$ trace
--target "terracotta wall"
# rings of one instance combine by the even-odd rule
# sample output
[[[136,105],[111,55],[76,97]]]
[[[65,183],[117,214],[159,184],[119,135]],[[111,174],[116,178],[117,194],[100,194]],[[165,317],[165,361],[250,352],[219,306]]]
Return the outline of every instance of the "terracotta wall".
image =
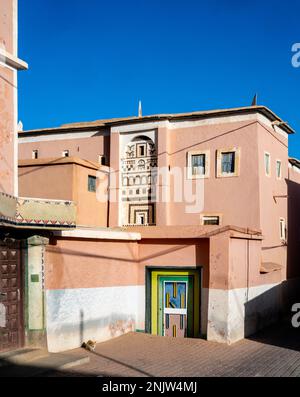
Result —
[[[25,162],[19,166],[19,196],[28,197],[68,200],[73,201],[77,204],[77,216],[76,221],[77,225],[100,226],[107,227],[107,202],[98,201],[96,193],[88,191],[88,175],[96,176],[97,170],[94,164],[89,167],[88,163],[77,163],[71,159],[53,159],[51,166],[51,161],[44,163],[40,160],[36,160],[36,166],[33,161]],[[63,163],[65,160],[71,163]],[[53,163],[57,160],[57,164]],[[105,181],[100,183],[106,183]]]
[[[201,213],[221,214],[223,226],[228,224],[259,229],[259,208],[257,156],[257,124],[253,121],[223,124],[218,124],[178,129],[169,131],[169,156],[165,160],[165,166],[170,165],[171,171],[173,167],[187,167],[187,151],[202,150],[209,150],[210,156],[210,176],[202,180],[204,192],[204,206]],[[216,178],[216,152],[220,149],[232,148],[235,147],[240,148],[240,175],[236,177]],[[186,203],[172,203],[169,207],[169,224],[175,225],[194,224],[200,224],[200,212],[192,213],[186,213]],[[171,177],[170,186],[174,185],[174,178]],[[162,135],[159,130],[159,140]],[[195,187],[195,180],[191,182]]]
[[[107,227],[108,217],[108,202],[98,199],[96,192],[92,192],[88,191],[88,176],[97,176],[97,170],[79,165],[73,165],[73,185],[74,187],[72,200],[77,203],[77,225],[83,225]],[[104,179],[102,180],[97,179],[97,185],[101,183],[102,184],[101,188],[106,190],[107,184],[107,178],[104,172]]]
[[[76,138],[76,133],[72,134],[73,139],[60,139],[64,136],[61,134],[59,140],[55,134],[52,139],[50,134],[45,141],[38,142],[40,137],[36,137],[27,138],[34,142],[27,142],[19,141],[19,160],[25,160],[32,159],[32,150],[38,150],[38,154],[40,159],[51,158],[56,158],[61,157],[64,150],[69,150],[70,157],[77,157],[95,162],[98,162],[98,155],[104,155],[108,164],[109,162],[109,136],[105,135],[105,132],[97,133],[95,131],[95,134],[87,138]]]
[[[145,285],[145,266],[176,266],[180,267],[199,266],[204,267],[204,285],[208,287],[208,270],[209,244],[207,239],[188,239],[184,240],[172,239],[167,241],[159,240],[151,240],[139,242],[129,242],[102,240],[64,239],[53,239],[47,247],[46,266],[46,289],[78,288],[89,288],[134,285]]]
[[[1,164],[0,177],[0,191],[13,195],[17,194],[15,182],[15,155],[14,138],[16,131],[17,103],[16,100],[16,73],[0,64],[0,160]],[[0,17],[0,47],[12,54],[16,55],[16,30],[17,26],[16,5],[16,0],[1,0]]]
[[[287,192],[288,162],[288,143],[287,139],[266,126],[258,124],[258,139],[259,176],[260,174],[258,187],[260,198],[260,218],[261,228],[264,238],[262,245],[262,261],[267,262],[273,262],[282,265],[286,274],[286,264],[287,248],[284,243],[280,240],[280,226],[279,222],[281,217],[285,219],[287,224],[287,205],[288,207]],[[265,151],[270,153],[271,157],[271,175],[267,177],[265,172],[264,153]],[[276,160],[282,160],[282,176],[279,181],[276,176]]]
[[[138,247],[136,242],[128,242],[103,240],[69,239],[53,239],[47,247],[46,252],[46,289],[85,288],[94,288],[116,286],[124,286],[137,285],[143,283],[138,278]]]
[[[145,282],[145,266],[166,267],[170,266],[187,267],[203,267],[203,285],[206,289],[208,286],[209,270],[209,239],[165,239],[144,239],[138,244],[139,250],[139,283]]]
[[[74,187],[73,184],[73,164],[66,164],[64,165],[45,165],[19,166],[19,195],[22,197],[29,197],[51,199],[72,200]]]

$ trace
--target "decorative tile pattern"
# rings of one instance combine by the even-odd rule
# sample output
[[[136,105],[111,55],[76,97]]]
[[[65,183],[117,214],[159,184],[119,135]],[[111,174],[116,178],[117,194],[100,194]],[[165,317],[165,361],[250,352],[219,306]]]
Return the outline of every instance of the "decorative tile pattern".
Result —
[[[17,226],[55,228],[74,228],[76,225],[76,204],[70,201],[46,200],[23,198],[16,198],[0,192],[0,223]]]

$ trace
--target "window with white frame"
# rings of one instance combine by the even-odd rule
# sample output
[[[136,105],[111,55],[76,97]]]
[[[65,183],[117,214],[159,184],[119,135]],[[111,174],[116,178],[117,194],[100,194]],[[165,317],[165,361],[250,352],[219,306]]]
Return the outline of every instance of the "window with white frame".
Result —
[[[238,148],[231,148],[227,149],[221,149],[217,151],[217,177],[226,177],[237,176],[239,175],[240,161],[240,149]]]
[[[209,151],[191,151],[193,152],[188,152],[187,164],[188,176],[189,179],[204,178],[209,176]]]
[[[281,179],[282,175],[282,164],[281,160],[277,160],[276,163],[276,175],[277,179]]]
[[[202,225],[220,225],[220,216],[218,215],[204,215],[200,218],[202,219]]]
[[[271,174],[271,158],[270,153],[266,152],[265,151],[264,156],[265,173],[268,176],[272,175]]]
[[[280,218],[279,225],[280,223],[280,239],[283,241],[287,240],[286,239],[286,223],[284,218]]]
[[[32,159],[38,159],[38,150],[33,150],[32,153]]]
[[[69,150],[63,150],[62,155],[64,157],[69,157]]]

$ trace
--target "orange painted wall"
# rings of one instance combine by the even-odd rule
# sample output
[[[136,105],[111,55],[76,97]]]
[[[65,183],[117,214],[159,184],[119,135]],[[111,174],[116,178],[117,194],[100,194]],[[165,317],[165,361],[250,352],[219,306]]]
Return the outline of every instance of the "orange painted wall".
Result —
[[[25,197],[45,198],[75,201],[77,204],[77,225],[100,226],[107,227],[107,202],[101,202],[97,200],[96,192],[88,192],[88,175],[96,176],[97,171],[94,166],[90,167],[79,164],[70,159],[70,163],[58,163],[67,159],[53,159],[52,165],[46,165],[52,162],[48,161],[44,164],[38,160],[35,166],[33,161],[29,161],[30,166],[19,165],[19,195]],[[58,164],[53,164],[55,160]]]
[[[96,176],[97,172],[95,169],[84,167],[77,165],[73,165],[73,185],[74,187],[72,200],[77,203],[77,225],[81,225],[98,226],[106,227],[108,221],[107,216],[108,204],[106,200],[105,202],[97,200],[97,193],[88,191],[88,175]]]
[[[66,164],[64,165],[43,165],[20,167],[19,165],[19,195],[25,197],[29,197],[64,200],[72,200],[73,194],[73,164]]]

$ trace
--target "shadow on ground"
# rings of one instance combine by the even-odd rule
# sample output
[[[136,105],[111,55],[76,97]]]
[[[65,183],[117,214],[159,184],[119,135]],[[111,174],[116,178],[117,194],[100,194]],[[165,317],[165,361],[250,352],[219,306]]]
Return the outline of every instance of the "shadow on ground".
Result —
[[[300,351],[300,328],[294,328],[291,323],[291,319],[287,318],[286,317],[285,321],[277,323],[269,327],[264,329],[253,335],[246,338],[246,339],[254,341],[261,343],[275,346],[290,349],[296,351]]]

